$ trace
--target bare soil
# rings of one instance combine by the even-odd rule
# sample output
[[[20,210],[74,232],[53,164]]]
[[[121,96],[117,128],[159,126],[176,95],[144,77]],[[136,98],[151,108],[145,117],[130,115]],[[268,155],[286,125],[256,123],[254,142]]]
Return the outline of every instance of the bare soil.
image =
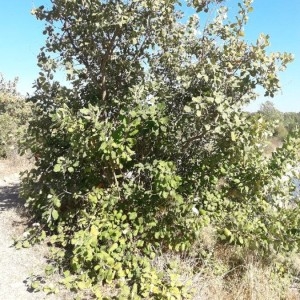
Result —
[[[19,198],[19,171],[25,168],[16,161],[0,160],[0,299],[10,300],[30,300],[34,299],[38,300],[43,299],[71,299],[65,295],[47,295],[43,292],[34,292],[30,286],[30,276],[33,274],[42,274],[46,263],[48,250],[45,245],[37,245],[31,248],[16,250],[14,246],[14,238],[21,235],[26,225],[27,219],[24,213],[24,201]]]

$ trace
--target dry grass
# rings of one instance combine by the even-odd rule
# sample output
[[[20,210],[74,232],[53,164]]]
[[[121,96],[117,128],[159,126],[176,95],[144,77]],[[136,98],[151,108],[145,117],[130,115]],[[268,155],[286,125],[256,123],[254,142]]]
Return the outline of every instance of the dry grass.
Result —
[[[289,289],[290,282],[288,278],[281,278],[273,274],[270,268],[264,268],[259,265],[259,263],[255,263],[251,264],[245,266],[245,271],[242,277],[237,276],[231,280],[230,285],[231,289],[228,295],[228,299],[253,300],[278,299],[287,299],[287,293]]]
[[[274,256],[267,261],[263,261],[256,256],[255,253],[246,253],[241,248],[219,245],[216,243],[215,232],[212,227],[208,227],[203,230],[202,238],[195,244],[195,248],[193,254],[200,251],[207,250],[208,255],[206,259],[197,260],[196,256],[180,256],[174,253],[162,254],[153,261],[153,265],[158,271],[166,273],[169,263],[177,265],[177,271],[181,274],[180,280],[183,285],[187,285],[188,289],[194,292],[193,300],[283,300],[300,300],[300,286],[293,282],[292,276],[286,275],[281,275],[275,272],[275,264],[281,263],[283,258]],[[293,269],[294,273],[300,272],[300,255],[295,255],[289,258],[290,264]]]

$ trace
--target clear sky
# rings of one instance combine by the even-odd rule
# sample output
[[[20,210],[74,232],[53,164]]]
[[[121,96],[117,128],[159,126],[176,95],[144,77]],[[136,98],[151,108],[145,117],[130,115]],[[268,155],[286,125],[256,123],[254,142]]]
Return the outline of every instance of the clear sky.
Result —
[[[254,0],[253,6],[255,10],[250,14],[250,18],[245,32],[247,40],[254,41],[260,33],[265,33],[270,35],[271,41],[270,51],[284,51],[293,53],[295,56],[295,61],[291,64],[285,72],[280,74],[282,89],[272,100],[261,96],[253,103],[249,106],[249,110],[253,111],[258,109],[261,103],[267,100],[271,100],[280,111],[295,111],[300,112],[300,0]],[[38,74],[38,69],[36,65],[36,57],[45,39],[42,33],[43,23],[37,20],[30,13],[32,8],[43,4],[45,5],[49,4],[49,0],[1,0],[0,19],[0,71],[8,81],[19,76],[19,91],[23,94],[32,93],[32,85]],[[228,0],[228,7],[235,7],[237,0]]]

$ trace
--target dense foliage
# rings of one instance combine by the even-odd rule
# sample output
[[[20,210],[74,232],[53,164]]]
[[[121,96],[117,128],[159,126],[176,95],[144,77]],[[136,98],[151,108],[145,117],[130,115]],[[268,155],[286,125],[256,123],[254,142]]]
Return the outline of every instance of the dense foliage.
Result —
[[[34,227],[35,236],[29,236],[29,242],[49,235],[57,250],[56,258],[65,273],[65,285],[81,289],[92,287],[96,295],[101,298],[97,283],[112,283],[117,285],[118,299],[132,299],[147,298],[159,299],[188,298],[187,284],[183,284],[174,267],[169,266],[162,275],[152,263],[159,253],[173,251],[189,255],[192,246],[200,237],[202,228],[210,224],[217,230],[219,242],[235,244],[257,251],[258,255],[268,255],[273,252],[298,251],[300,213],[297,202],[291,204],[290,197],[293,187],[289,180],[282,182],[282,175],[294,176],[291,168],[297,158],[298,139],[290,136],[282,147],[268,159],[264,156],[264,146],[272,131],[263,119],[243,113],[243,107],[255,98],[255,87],[262,86],[270,97],[280,88],[277,73],[291,61],[291,54],[267,53],[268,37],[262,34],[254,44],[245,43],[243,30],[252,9],[250,0],[240,3],[237,18],[233,21],[227,18],[227,8],[221,5],[223,1],[188,1],[189,17],[180,12],[180,1],[144,0],[138,1],[102,0],[52,0],[52,8],[41,7],[33,11],[37,18],[46,22],[47,41],[38,58],[41,71],[35,85],[35,118],[31,121],[24,149],[30,149],[38,158],[34,167],[23,179],[22,194],[40,227]],[[62,69],[66,71],[67,84],[55,82],[55,72]],[[213,8],[218,5],[215,19],[209,20],[205,13]]]
[[[22,137],[25,131],[31,111],[30,108],[30,104],[26,103],[24,98],[17,92],[16,88],[17,82],[17,78],[13,81],[6,81],[0,72],[0,157],[3,158],[17,153],[17,146],[18,142]]]

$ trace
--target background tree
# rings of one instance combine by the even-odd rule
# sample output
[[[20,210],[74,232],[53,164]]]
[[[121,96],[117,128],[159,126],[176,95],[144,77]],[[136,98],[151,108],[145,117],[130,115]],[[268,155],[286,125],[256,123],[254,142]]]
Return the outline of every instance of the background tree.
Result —
[[[289,116],[281,112],[275,107],[274,103],[270,101],[266,101],[266,102],[262,104],[258,113],[262,115],[265,120],[270,124],[270,127],[274,126],[274,137],[278,137],[280,141],[287,137],[289,131],[292,132],[291,119],[286,116]]]
[[[25,99],[18,93],[16,89],[17,83],[17,78],[13,81],[6,81],[0,72],[0,157],[5,158],[14,154],[17,154],[17,146],[18,142],[22,137],[28,123],[28,119],[30,115],[30,104],[25,102]]]
[[[297,153],[294,146],[298,141],[291,137],[281,149],[269,159],[264,158],[264,146],[269,133],[266,121],[243,113],[243,107],[255,98],[255,88],[260,84],[271,97],[279,88],[277,73],[291,61],[291,55],[277,53],[265,54],[269,38],[262,34],[254,44],[247,44],[243,37],[243,28],[252,9],[250,0],[240,3],[237,18],[233,21],[227,19],[227,7],[219,5],[215,19],[205,26],[200,22],[202,13],[210,10],[212,5],[223,1],[191,1],[187,4],[196,12],[185,19],[179,8],[180,1],[148,1],[53,0],[50,8],[41,7],[33,11],[37,18],[46,22],[47,41],[38,58],[41,71],[35,85],[36,91],[32,101],[35,105],[35,117],[30,123],[28,139],[24,146],[40,156],[34,168],[24,177],[22,190],[28,206],[43,228],[32,240],[48,234],[55,245],[60,247],[56,259],[77,278],[72,281],[67,275],[66,282],[76,288],[94,287],[96,294],[101,295],[95,285],[98,281],[118,283],[121,287],[119,296],[127,299],[131,296],[150,298],[187,297],[187,292],[172,267],[163,275],[151,264],[157,253],[175,251],[188,254],[194,242],[198,239],[202,227],[210,223],[217,229],[219,241],[259,250],[261,256],[274,251],[291,251],[298,247],[298,208],[288,209],[291,184],[280,185],[281,177],[295,160]],[[55,72],[63,68],[66,72],[67,86],[55,81]]]
[[[274,103],[270,101],[266,101],[266,102],[262,104],[259,111],[264,117],[267,121],[272,122],[276,121],[281,122],[283,121],[283,113],[282,113],[275,107]]]
[[[285,126],[290,133],[298,127],[299,129],[300,121],[300,113],[292,112],[287,112],[283,114],[284,118],[284,122]]]

